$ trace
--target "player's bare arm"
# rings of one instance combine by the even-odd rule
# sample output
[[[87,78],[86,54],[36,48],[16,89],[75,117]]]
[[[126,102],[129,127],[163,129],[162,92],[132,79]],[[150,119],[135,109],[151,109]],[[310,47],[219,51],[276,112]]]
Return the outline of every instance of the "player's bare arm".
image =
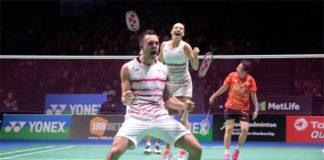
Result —
[[[254,112],[252,118],[254,120],[257,118],[258,114],[258,101],[257,96],[255,92],[251,92],[251,96],[254,106]]]
[[[131,90],[130,85],[130,76],[128,68],[126,64],[124,64],[121,69],[120,75],[121,79],[121,81],[122,95],[121,100],[124,105],[130,105],[132,102],[134,98],[134,96]]]
[[[161,45],[160,50],[158,57],[158,60],[163,63],[164,63],[163,52],[163,50],[165,43],[164,41]]]
[[[198,55],[200,51],[198,47],[195,47],[193,51],[192,47],[187,43],[186,42],[184,47],[185,53],[189,59],[189,61],[193,69],[197,71],[199,67],[199,62]]]
[[[215,99],[222,94],[228,90],[229,86],[228,85],[224,85],[222,86],[210,97],[209,102],[211,105],[214,104]]]

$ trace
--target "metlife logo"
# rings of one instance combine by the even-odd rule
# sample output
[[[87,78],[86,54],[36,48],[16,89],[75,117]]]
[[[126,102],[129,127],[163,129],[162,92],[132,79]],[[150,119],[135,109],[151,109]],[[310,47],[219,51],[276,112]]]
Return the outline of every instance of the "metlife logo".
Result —
[[[259,110],[264,111],[272,111],[270,110],[277,111],[299,111],[300,109],[300,105],[294,102],[286,102],[282,103],[270,102],[267,103],[266,101],[262,101],[262,102],[258,104],[258,106]]]
[[[262,103],[258,103],[259,112],[260,111],[266,111],[266,102],[264,101],[260,102]]]
[[[303,96],[301,97],[285,97],[271,96],[268,96],[259,98],[260,99],[260,103],[258,105],[259,111],[269,114],[288,114],[301,113],[301,112],[305,114],[311,113],[312,109],[312,106],[310,97]]]

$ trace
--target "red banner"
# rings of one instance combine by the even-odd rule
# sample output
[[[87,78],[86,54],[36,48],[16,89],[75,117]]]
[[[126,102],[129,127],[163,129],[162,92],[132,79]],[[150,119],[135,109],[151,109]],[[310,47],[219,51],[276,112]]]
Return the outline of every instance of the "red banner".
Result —
[[[286,123],[286,141],[289,142],[305,142],[320,143],[324,143],[324,116],[287,116]]]

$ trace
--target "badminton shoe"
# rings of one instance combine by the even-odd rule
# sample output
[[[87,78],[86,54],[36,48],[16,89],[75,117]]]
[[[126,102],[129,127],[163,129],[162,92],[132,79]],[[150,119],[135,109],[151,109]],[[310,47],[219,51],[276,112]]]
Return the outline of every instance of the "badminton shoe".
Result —
[[[163,160],[171,160],[173,156],[172,152],[169,150],[165,150],[163,154]]]
[[[153,153],[156,154],[162,154],[161,150],[160,152],[160,148],[157,144],[154,148]]]
[[[177,160],[188,160],[188,155],[186,151],[184,150],[180,150],[180,152],[179,152]]]
[[[240,154],[239,150],[235,150],[232,155],[232,159],[234,160],[238,160],[239,152]]]
[[[151,154],[152,152],[151,146],[149,145],[148,145],[145,147],[144,154]]]
[[[230,158],[229,154],[224,154],[224,159],[222,160],[230,160]]]

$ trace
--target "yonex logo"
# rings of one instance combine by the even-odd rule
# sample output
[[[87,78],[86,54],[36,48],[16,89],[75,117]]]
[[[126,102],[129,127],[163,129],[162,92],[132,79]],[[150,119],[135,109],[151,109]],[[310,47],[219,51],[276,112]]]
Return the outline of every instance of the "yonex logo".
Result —
[[[26,122],[24,121],[9,121],[9,123],[10,125],[5,127],[5,132],[9,133],[10,132],[12,131],[16,133],[20,132],[23,127],[25,126]]]
[[[304,130],[308,127],[308,123],[306,119],[304,118],[300,118],[296,120],[295,119],[294,126],[297,131],[303,131]]]
[[[51,115],[53,114],[58,115],[62,114],[65,109],[67,105],[65,104],[50,104],[50,108],[46,110],[46,114]]]

